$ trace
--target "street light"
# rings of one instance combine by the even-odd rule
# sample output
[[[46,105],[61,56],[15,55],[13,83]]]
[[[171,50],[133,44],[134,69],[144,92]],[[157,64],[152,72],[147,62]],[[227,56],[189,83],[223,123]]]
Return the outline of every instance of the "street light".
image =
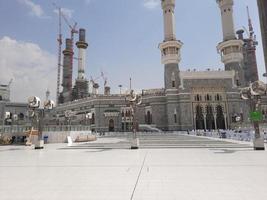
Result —
[[[35,149],[43,149],[44,147],[44,141],[42,138],[42,131],[43,125],[44,111],[47,110],[51,110],[54,108],[55,104],[52,100],[46,100],[44,103],[44,109],[42,109],[40,108],[41,102],[40,98],[35,96],[33,96],[28,98],[29,115],[32,119],[32,127],[34,127],[34,122],[36,126],[37,128],[38,126],[38,140],[36,144],[35,145]]]
[[[120,94],[121,96],[121,91],[122,85],[121,84],[117,86],[120,88]]]
[[[249,100],[250,104],[250,117],[251,121],[253,121],[255,132],[255,138],[253,142],[254,148],[254,150],[265,150],[264,142],[264,138],[262,137],[261,136],[260,131],[259,124],[262,120],[262,116],[260,108],[261,100],[261,96],[265,94],[267,89],[265,84],[263,82],[259,81],[254,81],[256,82],[251,83],[249,87],[243,88],[241,91],[241,98],[244,100]]]
[[[130,107],[131,107],[132,115],[132,119],[133,125],[132,129],[133,133],[133,138],[131,144],[131,149],[138,149],[139,147],[139,138],[137,137],[137,133],[138,125],[136,115],[136,107],[142,103],[142,100],[141,95],[137,94],[136,95],[132,89],[129,94],[126,95],[126,100],[129,101]]]
[[[68,127],[66,128],[70,129],[69,131],[71,131],[71,120],[73,116],[74,117],[76,114],[74,111],[70,110],[66,110],[64,114],[65,116],[65,118],[67,122]]]

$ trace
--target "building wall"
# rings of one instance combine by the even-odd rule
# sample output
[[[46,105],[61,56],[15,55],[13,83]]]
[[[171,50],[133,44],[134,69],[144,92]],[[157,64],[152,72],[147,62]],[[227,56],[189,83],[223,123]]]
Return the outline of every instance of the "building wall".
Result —
[[[7,85],[0,85],[0,102],[3,101],[10,101],[10,93],[9,86]]]
[[[248,107],[241,101],[238,88],[235,84],[234,79],[235,73],[231,71],[204,71],[200,72],[181,72],[181,85],[178,89],[168,90],[160,89],[150,90],[143,92],[142,100],[142,104],[137,107],[136,114],[139,124],[148,124],[152,126],[166,131],[196,129],[196,105],[202,106],[203,111],[206,112],[207,106],[212,105],[213,113],[216,118],[217,107],[221,106],[223,111],[222,115],[225,120],[226,128],[234,127],[236,122],[232,120],[233,116],[242,116],[246,120],[248,117]],[[73,110],[78,116],[72,120],[72,124],[83,124],[80,122],[84,120],[86,113],[94,113],[95,123],[91,126],[93,130],[100,131],[110,131],[110,120],[114,121],[114,131],[125,131],[124,127],[128,122],[128,129],[131,125],[131,117],[126,117],[121,113],[126,109],[130,110],[129,105],[124,96],[118,95],[98,95],[60,105],[56,108],[56,112],[62,117],[61,121],[64,121],[64,112],[67,110]],[[202,100],[198,101],[195,98],[197,94],[202,96]],[[211,95],[211,100],[205,99],[207,95]],[[216,99],[218,93],[222,98]],[[89,119],[87,125],[91,123]]]

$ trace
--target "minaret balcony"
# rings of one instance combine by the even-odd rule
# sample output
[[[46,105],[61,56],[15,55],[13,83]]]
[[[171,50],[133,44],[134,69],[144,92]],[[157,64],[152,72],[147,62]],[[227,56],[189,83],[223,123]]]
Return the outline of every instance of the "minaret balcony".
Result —
[[[183,44],[181,41],[173,40],[175,41],[167,41],[160,44],[159,43],[159,48],[161,51],[161,56],[162,64],[179,63],[181,59],[180,50]]]
[[[175,1],[177,0],[161,0],[161,4],[163,9],[165,9],[167,7],[174,7],[175,5]]]
[[[241,53],[229,53],[231,54],[224,55],[221,57],[221,61],[225,64],[234,63],[241,63],[243,59],[243,54]]]
[[[224,64],[226,64],[236,62],[242,62],[243,58],[243,54],[242,50],[244,42],[241,40],[230,40],[220,43],[219,44],[217,47],[218,53],[222,54],[221,55],[221,59]]]
[[[161,59],[161,63],[165,65],[166,64],[178,63],[177,64],[181,61],[181,57],[180,54],[170,54],[166,55],[162,55]]]
[[[219,5],[220,7],[229,6],[233,6],[234,2],[233,4],[233,0],[216,0],[216,1]]]

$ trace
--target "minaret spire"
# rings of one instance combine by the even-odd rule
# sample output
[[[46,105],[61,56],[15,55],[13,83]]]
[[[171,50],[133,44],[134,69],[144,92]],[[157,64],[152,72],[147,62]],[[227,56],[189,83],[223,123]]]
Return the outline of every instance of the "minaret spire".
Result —
[[[183,44],[182,42],[176,39],[175,28],[175,17],[174,13],[175,7],[175,0],[161,0],[162,10],[163,10],[164,28],[164,40],[159,46],[161,53],[162,64],[166,65],[165,66],[165,89],[168,91],[178,89],[180,84],[179,71],[179,63],[181,59],[180,52],[181,48]]]
[[[247,11],[248,19],[248,23],[250,35],[250,39],[255,39],[253,38],[254,36],[254,31],[251,18],[250,15],[249,8],[247,5]]]

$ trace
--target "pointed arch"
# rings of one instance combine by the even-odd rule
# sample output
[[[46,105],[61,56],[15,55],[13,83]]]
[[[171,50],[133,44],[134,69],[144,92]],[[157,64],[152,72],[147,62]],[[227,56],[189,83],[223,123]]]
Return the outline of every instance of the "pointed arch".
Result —
[[[208,130],[215,129],[215,125],[214,116],[213,109],[211,105],[207,105],[206,108],[206,125]]]
[[[226,129],[225,124],[225,120],[224,116],[223,107],[221,105],[217,105],[216,108],[217,117],[216,118],[217,124],[217,128],[220,129]]]
[[[152,125],[152,114],[150,110],[148,110],[146,114],[146,124],[150,125],[151,123]]]
[[[171,77],[172,87],[175,88],[176,87],[175,74],[173,71]]]
[[[95,113],[92,113],[92,115],[91,124],[95,124]]]
[[[114,132],[115,130],[115,124],[113,119],[110,119],[109,122],[109,132]]]
[[[198,105],[196,107],[196,129],[203,129],[205,128],[204,119],[203,109],[202,106]]]

